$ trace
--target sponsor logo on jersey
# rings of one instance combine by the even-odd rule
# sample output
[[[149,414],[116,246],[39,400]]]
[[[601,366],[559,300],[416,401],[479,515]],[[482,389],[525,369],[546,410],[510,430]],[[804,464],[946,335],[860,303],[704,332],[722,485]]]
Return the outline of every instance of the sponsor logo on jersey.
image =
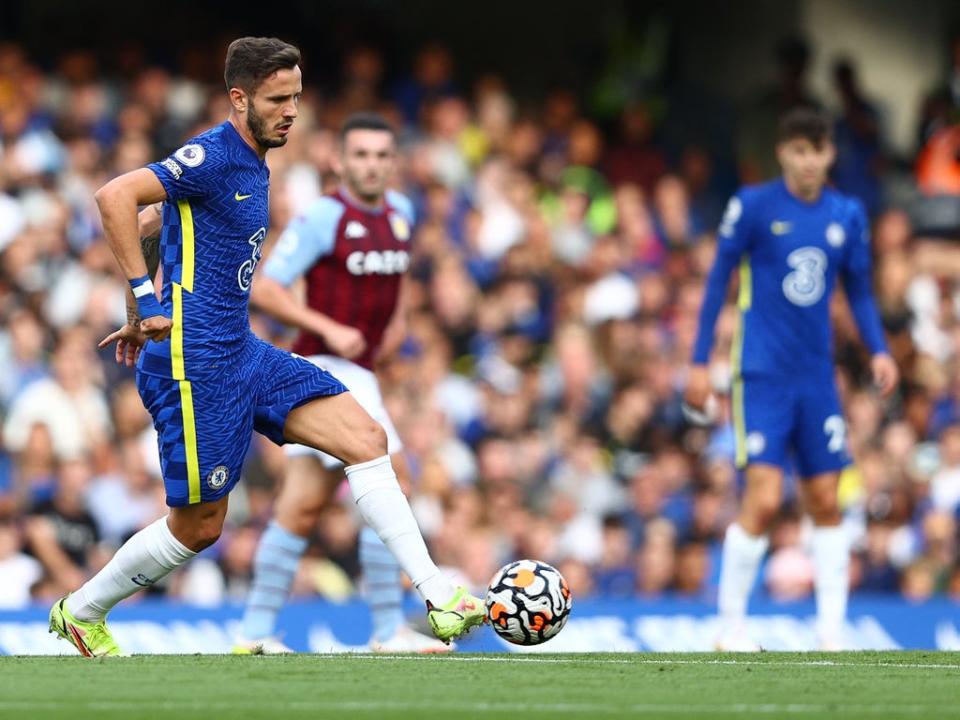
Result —
[[[395,238],[400,241],[405,241],[409,240],[411,232],[409,224],[403,217],[395,213],[391,213],[389,220]]]
[[[409,254],[405,251],[385,250],[387,251],[355,251],[346,258],[346,267],[352,275],[358,276],[379,274],[380,275],[392,275],[405,273],[409,266]]]
[[[783,291],[788,300],[801,307],[808,307],[818,302],[824,294],[826,287],[826,274],[828,267],[828,258],[825,252],[817,247],[803,247],[792,251],[787,258],[787,265],[793,270],[785,276],[782,285]]]
[[[842,225],[833,221],[827,226],[825,234],[827,242],[834,248],[838,248],[842,246],[846,239],[845,231]]]
[[[361,223],[357,221],[351,221],[347,223],[344,232],[345,239],[356,239],[364,237],[368,234],[366,227]]]
[[[776,221],[776,220],[771,223],[770,229],[772,234],[777,235],[783,235],[787,234],[791,231],[792,227],[791,223],[787,221]]]
[[[209,487],[214,490],[219,490],[225,486],[229,478],[229,469],[224,465],[218,465],[209,473],[206,480]]]
[[[179,180],[182,175],[183,171],[182,167],[172,158],[168,158],[163,161],[160,164],[170,172],[174,176],[174,180]]]
[[[252,197],[252,194],[241,194],[238,190],[235,193],[234,199],[238,202],[242,201],[251,197]]]
[[[202,146],[198,144],[190,144],[182,147],[174,153],[174,157],[184,165],[191,168],[196,167],[203,163],[205,156],[205,152]]]

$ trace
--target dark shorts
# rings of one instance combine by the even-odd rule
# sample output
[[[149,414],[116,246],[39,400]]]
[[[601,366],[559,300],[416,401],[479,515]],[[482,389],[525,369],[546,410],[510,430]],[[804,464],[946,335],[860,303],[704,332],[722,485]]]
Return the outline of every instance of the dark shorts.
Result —
[[[737,466],[743,468],[750,464],[763,463],[778,466],[788,472],[791,454],[801,478],[809,478],[822,473],[842,470],[850,461],[846,440],[846,428],[836,384],[832,378],[819,379],[796,377],[749,376],[735,379],[732,394]]]
[[[242,466],[254,429],[281,446],[285,442],[283,433],[287,415],[296,407],[315,398],[341,394],[347,390],[335,377],[305,359],[252,337],[234,367],[208,378],[180,381],[137,371],[137,386],[145,406],[151,414],[157,431],[161,463],[168,505],[172,507],[215,501],[227,495],[239,479]]]

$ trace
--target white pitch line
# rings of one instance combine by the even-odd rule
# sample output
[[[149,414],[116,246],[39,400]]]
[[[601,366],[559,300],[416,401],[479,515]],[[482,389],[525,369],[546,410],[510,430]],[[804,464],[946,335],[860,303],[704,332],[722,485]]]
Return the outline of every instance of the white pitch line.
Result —
[[[883,661],[846,662],[827,660],[779,660],[768,662],[764,660],[754,660],[718,659],[712,660],[690,659],[656,659],[639,657],[635,659],[615,658],[559,658],[536,656],[498,657],[462,655],[450,655],[433,657],[425,655],[319,654],[316,656],[341,659],[346,658],[362,660],[388,661],[392,660],[407,661],[495,663],[578,664],[655,665],[743,665],[758,666],[835,667],[933,669],[960,670],[960,664],[930,663],[899,663]]]

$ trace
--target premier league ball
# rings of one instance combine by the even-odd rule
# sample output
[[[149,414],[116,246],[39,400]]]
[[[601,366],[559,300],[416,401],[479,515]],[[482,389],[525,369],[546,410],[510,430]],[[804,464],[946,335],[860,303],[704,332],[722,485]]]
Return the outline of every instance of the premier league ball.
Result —
[[[490,624],[498,635],[509,642],[520,645],[537,645],[557,635],[564,626],[571,611],[572,603],[571,593],[563,576],[553,566],[534,560],[525,559],[510,563],[499,570],[492,579],[486,595],[485,606]]]

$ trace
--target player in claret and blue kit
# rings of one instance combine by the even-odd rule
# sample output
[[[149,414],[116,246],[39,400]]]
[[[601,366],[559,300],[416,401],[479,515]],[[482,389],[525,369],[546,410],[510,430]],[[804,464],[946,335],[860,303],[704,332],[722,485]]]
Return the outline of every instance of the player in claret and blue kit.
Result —
[[[309,361],[265,343],[250,332],[248,312],[250,288],[268,226],[268,171],[264,157],[269,148],[282,146],[297,115],[302,88],[298,49],[274,38],[242,38],[229,45],[224,75],[231,105],[229,120],[194,138],[168,158],[115,179],[96,193],[106,238],[130,284],[127,325],[104,340],[103,345],[116,341],[118,362],[137,362],[137,387],[158,431],[161,465],[170,512],[129,539],[105,567],[79,589],[56,602],[50,613],[50,630],[73,644],[85,656],[122,655],[104,620],[117,602],[160,580],[220,537],[230,491],[238,480],[253,429],[281,445],[289,441],[322,450],[341,460],[361,515],[394,554],[428,604],[430,622],[439,638],[447,641],[484,621],[482,601],[453,586],[433,563],[391,465],[385,433],[336,378]],[[138,238],[137,207],[163,201],[159,259],[164,274],[159,302],[152,283],[154,268]]]
[[[396,137],[386,119],[374,113],[356,113],[347,119],[340,133],[340,150],[335,159],[342,182],[339,190],[315,200],[286,227],[255,285],[251,302],[276,318],[301,330],[293,350],[343,380],[364,409],[385,428],[388,451],[402,485],[409,474],[400,439],[386,410],[373,366],[375,360],[391,356],[406,336],[406,287],[414,221],[412,204],[404,195],[386,188],[396,166]],[[325,506],[339,483],[339,459],[305,446],[292,444],[286,446],[287,472],[276,504],[275,517],[261,538],[255,558],[253,579],[235,652],[281,653],[290,651],[275,636],[277,616],[284,603],[303,552]],[[398,562],[368,526],[360,532],[360,564],[373,622],[371,646],[374,651],[435,653],[449,651],[450,647],[407,626],[402,609],[403,588]],[[289,287],[301,277],[305,278],[305,302],[299,301]]]
[[[843,529],[837,498],[839,472],[850,462],[845,437],[846,428],[836,384],[829,306],[839,276],[863,340],[870,352],[873,379],[881,395],[889,394],[898,383],[898,370],[888,352],[872,292],[869,226],[861,203],[826,186],[827,174],[835,155],[828,119],[819,111],[798,108],[782,118],[777,154],[784,175],[773,182],[741,189],[730,201],[720,227],[716,260],[708,278],[685,402],[695,409],[705,408],[711,390],[707,366],[714,338],[714,326],[723,304],[730,272],[739,267],[739,323],[732,350],[732,404],[737,466],[746,472],[740,513],[725,535],[718,601],[722,627],[717,649],[739,650],[757,647],[744,630],[747,600],[768,544],[767,535],[782,500],[784,474],[793,462],[801,477],[800,498],[814,525],[812,537],[819,642],[823,649],[842,648],[848,589],[849,545]]]

